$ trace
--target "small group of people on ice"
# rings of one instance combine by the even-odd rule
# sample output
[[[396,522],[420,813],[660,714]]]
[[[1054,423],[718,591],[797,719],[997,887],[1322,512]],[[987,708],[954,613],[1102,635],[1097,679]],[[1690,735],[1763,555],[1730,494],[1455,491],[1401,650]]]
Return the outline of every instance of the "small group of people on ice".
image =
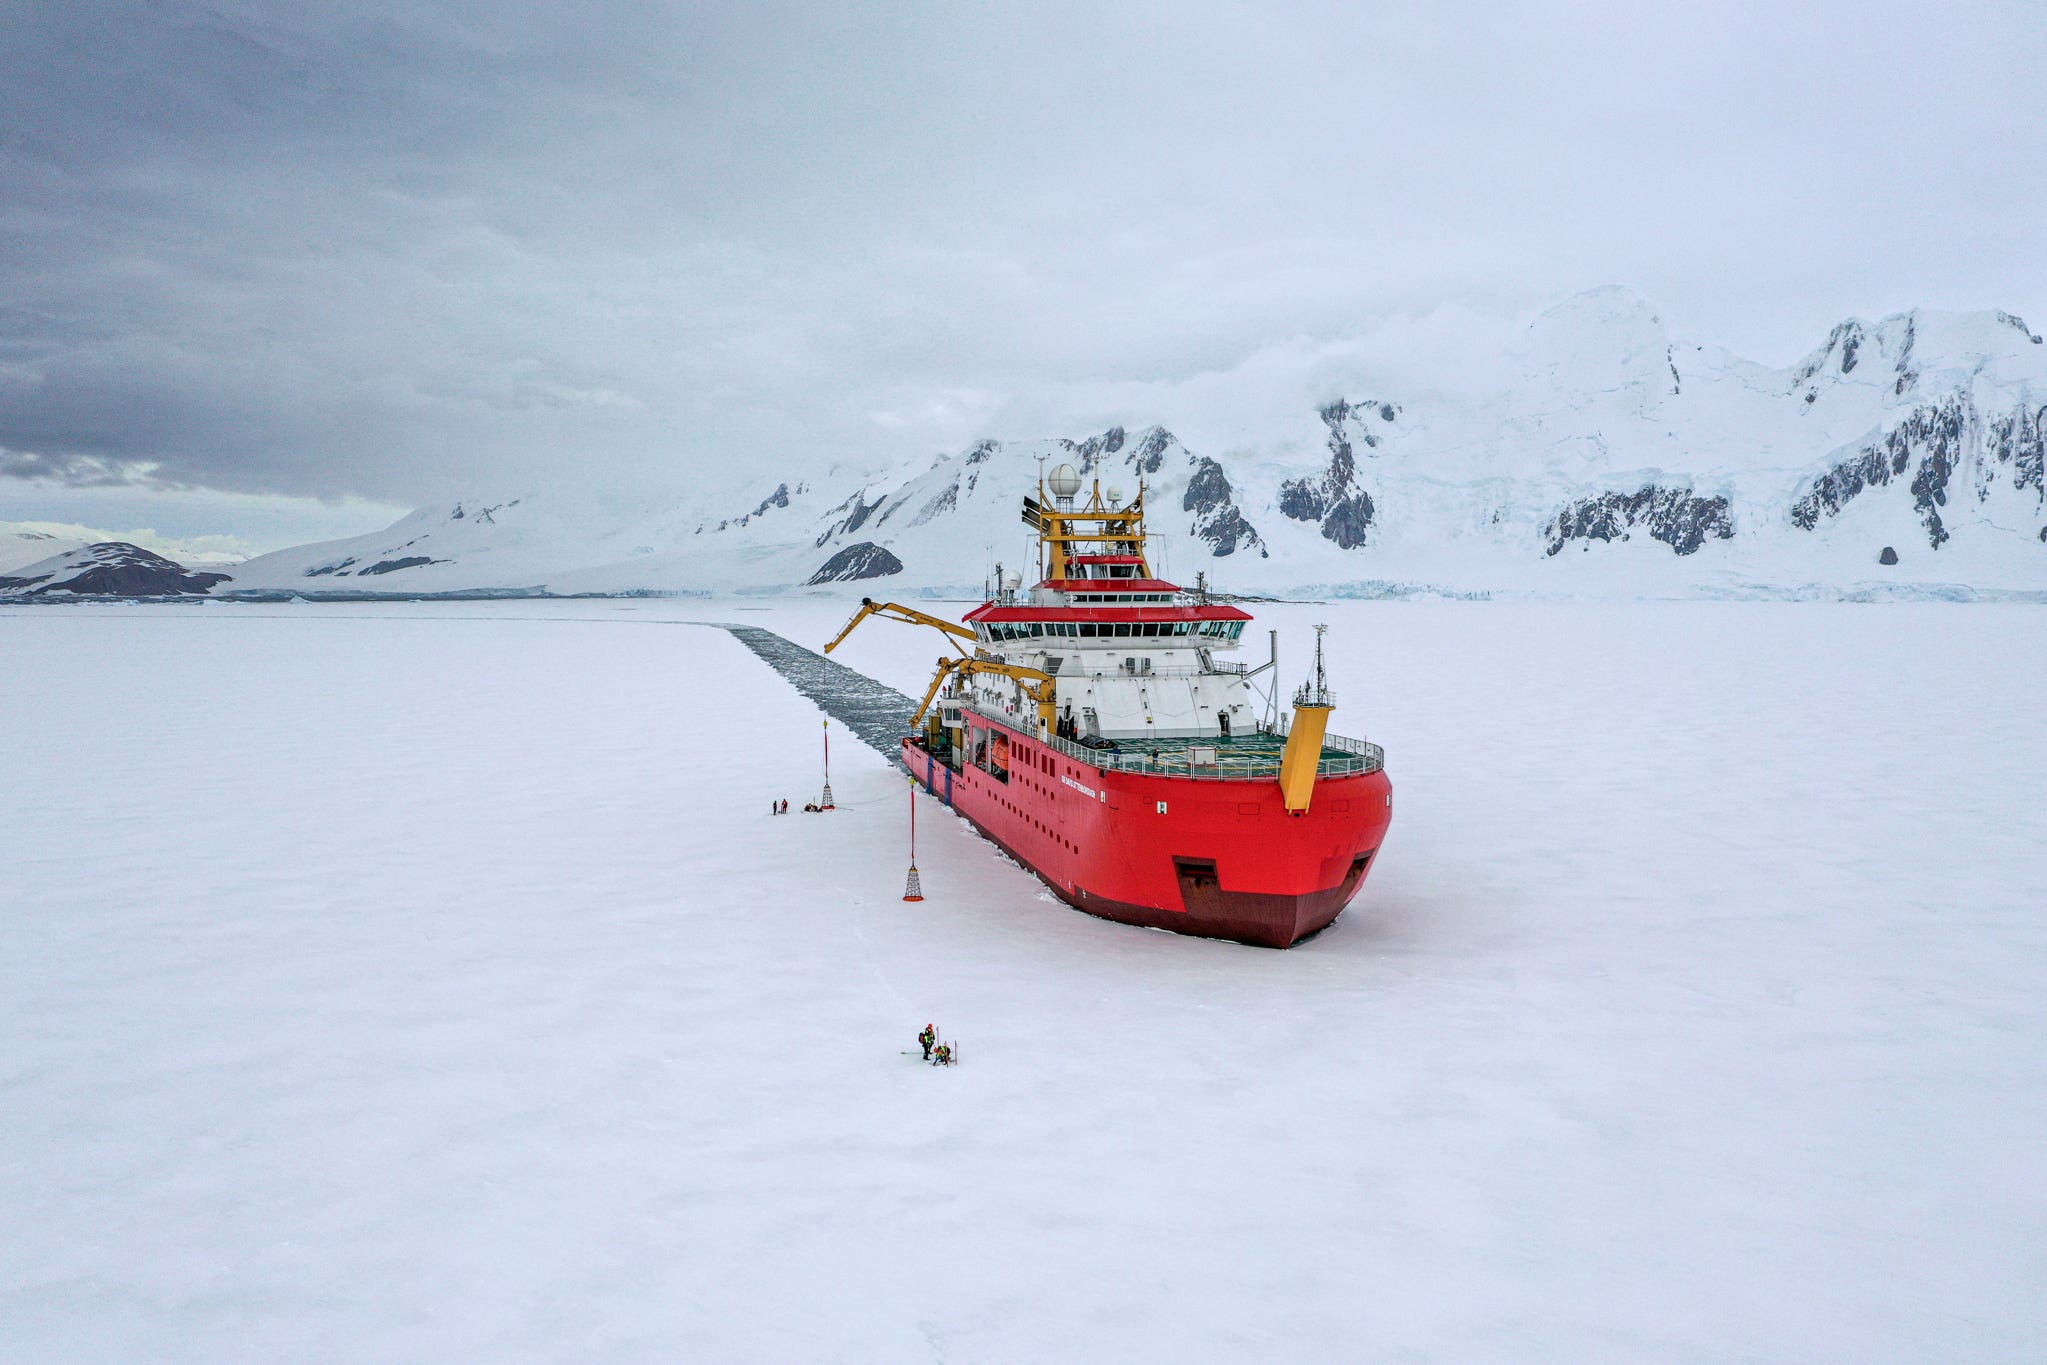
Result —
[[[940,1042],[934,1025],[928,1024],[918,1035],[918,1040],[922,1050],[923,1060],[933,1065],[950,1066],[955,1064],[955,1052],[952,1045]]]
[[[789,803],[787,799],[782,799],[771,802],[771,815],[781,815],[789,813]],[[807,803],[801,808],[805,812],[822,812],[827,807],[814,803]]]

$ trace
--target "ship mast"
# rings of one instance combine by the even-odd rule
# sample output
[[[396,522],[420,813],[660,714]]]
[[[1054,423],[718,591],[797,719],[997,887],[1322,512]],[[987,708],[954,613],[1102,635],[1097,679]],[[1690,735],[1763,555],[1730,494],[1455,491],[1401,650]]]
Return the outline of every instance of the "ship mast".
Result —
[[[1323,638],[1329,628],[1327,624],[1314,624],[1316,640],[1313,675],[1311,681],[1305,681],[1296,692],[1294,702],[1295,708],[1308,707],[1334,709],[1334,699],[1327,686],[1323,653]]]
[[[1315,624],[1316,648],[1313,678],[1303,683],[1294,695],[1294,711],[1281,761],[1280,781],[1285,809],[1292,815],[1305,814],[1311,804],[1329,716],[1334,707],[1334,700],[1327,686],[1323,657],[1323,638],[1328,628],[1326,624]]]
[[[1061,465],[1048,476],[1041,475],[1037,498],[1026,498],[1021,519],[1039,536],[1040,579],[1062,581],[1074,577],[1074,559],[1103,554],[1125,554],[1137,557],[1140,577],[1152,576],[1145,549],[1148,535],[1144,528],[1145,483],[1140,479],[1136,499],[1121,507],[1114,487],[1105,500],[1098,478],[1093,482],[1088,503],[1077,510],[1073,505],[1080,488],[1079,476],[1070,465]]]

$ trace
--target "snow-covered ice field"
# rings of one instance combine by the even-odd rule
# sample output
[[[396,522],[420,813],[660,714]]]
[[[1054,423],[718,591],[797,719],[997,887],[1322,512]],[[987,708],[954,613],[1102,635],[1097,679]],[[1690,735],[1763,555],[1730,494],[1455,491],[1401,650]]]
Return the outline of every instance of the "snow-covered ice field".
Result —
[[[2047,617],[2036,607],[1378,603],[1265,608],[1297,681],[1310,620],[1330,620],[1338,731],[1384,742],[1397,793],[1392,837],[1361,896],[1329,932],[1287,953],[1183,939],[1079,916],[926,799],[919,812],[924,904],[901,902],[908,784],[870,750],[834,743],[835,814],[769,818],[768,802],[817,793],[818,713],[727,634],[676,620],[737,619],[820,645],[845,603],[48,607],[0,612],[0,1358],[12,1361],[854,1360],[2037,1361],[2047,1357]],[[836,656],[906,689],[922,686],[937,637],[873,623]],[[964,1065],[939,1072],[902,1055],[927,1020],[962,1042]]]

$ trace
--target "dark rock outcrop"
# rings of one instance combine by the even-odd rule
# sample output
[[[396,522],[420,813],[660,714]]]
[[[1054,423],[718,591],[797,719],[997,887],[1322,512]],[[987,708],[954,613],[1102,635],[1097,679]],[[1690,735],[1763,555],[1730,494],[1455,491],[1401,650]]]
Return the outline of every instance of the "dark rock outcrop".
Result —
[[[852,533],[864,525],[873,514],[882,509],[886,501],[885,497],[879,497],[871,504],[864,501],[864,490],[855,493],[832,512],[846,512],[844,518],[831,524],[817,537],[815,544],[821,547],[834,538]]]
[[[1950,538],[1938,510],[1947,504],[1947,488],[1954,471],[1954,445],[1948,442],[1940,442],[1928,450],[1911,484],[1915,509],[1920,512],[1932,546],[1936,549]]]
[[[1809,382],[1838,357],[1837,365],[1840,374],[1845,375],[1853,371],[1857,363],[1858,353],[1866,339],[1865,329],[1860,322],[1850,320],[1837,325],[1832,329],[1824,346],[1805,361],[1794,373],[1791,389],[1795,391]]]
[[[1909,486],[1933,549],[1950,539],[1939,512],[1947,503],[1947,488],[1960,461],[1974,411],[1967,395],[1954,394],[1940,404],[1916,409],[1877,441],[1825,472],[1789,511],[1794,525],[1805,530],[1815,529],[1822,518],[1837,515],[1847,503],[1871,487],[1886,485],[1904,474],[1917,457],[1919,466]],[[2024,447],[2022,441],[2014,446],[2015,453]]]
[[[1369,411],[1388,423],[1398,415],[1394,405],[1372,401],[1360,404],[1339,400],[1320,409],[1318,414],[1330,433],[1326,444],[1332,456],[1327,470],[1317,478],[1287,480],[1279,490],[1279,510],[1292,520],[1319,522],[1322,535],[1345,550],[1364,544],[1377,511],[1369,494],[1358,482],[1355,448],[1350,438],[1353,431],[1367,448],[1377,447],[1379,438],[1363,425],[1362,418]]]
[[[1825,344],[1794,371],[1790,391],[1794,392],[1806,386],[1830,366],[1844,377],[1854,372],[1864,359],[1864,350],[1872,350],[1880,356],[1886,354],[1886,345],[1895,339],[1899,351],[1893,366],[1893,393],[1902,394],[1917,383],[1919,376],[1914,357],[1916,338],[1916,315],[1903,315],[1901,334],[1887,332],[1892,319],[1873,331],[1858,320],[1847,320],[1832,329]]]
[[[1193,470],[1183,500],[1183,510],[1195,513],[1189,532],[1209,545],[1214,557],[1226,557],[1241,549],[1256,549],[1261,557],[1270,557],[1261,537],[1246,519],[1234,501],[1234,492],[1221,466],[1210,457],[1189,457]]]
[[[204,595],[215,585],[232,579],[225,572],[189,571],[169,558],[125,542],[100,542],[36,563],[0,579],[0,595],[26,598],[62,594],[80,596],[153,597]]]
[[[713,530],[721,533],[731,528],[743,528],[773,508],[786,508],[790,505],[791,491],[788,484],[784,481],[753,510],[736,518],[722,519]],[[805,485],[799,484],[795,491],[799,494],[805,491]]]
[[[1569,504],[1545,526],[1546,554],[1554,557],[1572,540],[1627,541],[1635,529],[1643,530],[1682,557],[1698,551],[1708,538],[1729,539],[1734,533],[1728,500],[1724,497],[1700,497],[1688,489],[1647,485],[1633,493],[1607,492]]]
[[[2036,502],[2047,502],[2047,485],[2043,485],[2043,467],[2047,467],[2047,405],[2036,407],[2022,405],[2010,414],[1989,423],[1986,443],[1987,451],[1999,466],[2011,466],[2014,486],[2021,490],[2030,488],[2036,495]]]
[[[959,492],[959,482],[955,480],[929,499],[910,522],[912,527],[924,525],[935,517],[956,509]]]
[[[1114,462],[1127,467],[1136,477],[1147,478],[1158,473],[1177,441],[1172,432],[1160,425],[1147,428],[1133,439],[1123,426],[1118,425],[1080,441],[1064,440],[1060,442],[1081,474],[1100,473],[1107,477],[1112,456],[1122,454],[1122,460]]]
[[[1125,429],[1120,426],[1113,426],[1101,434],[1076,443],[1073,447],[1081,473],[1092,472],[1105,456],[1113,454],[1122,449],[1126,439]]]
[[[436,560],[428,556],[412,555],[382,561],[360,570],[357,576],[380,575],[396,571],[437,563],[451,562],[446,560]]]
[[[1132,451],[1129,462],[1133,470],[1141,476],[1155,475],[1162,467],[1167,449],[1173,444],[1175,439],[1172,434],[1164,428],[1155,426],[1147,431]]]
[[[1882,566],[1895,566],[1899,561],[1899,557],[1894,547],[1884,546],[1880,554],[1878,561]]]
[[[1916,340],[1916,317],[1908,315],[1905,322],[1904,336],[1899,357],[1895,365],[1896,379],[1893,392],[1899,396],[1916,384],[1919,376],[1913,361],[1913,353]]]
[[[825,562],[806,582],[811,585],[886,577],[901,572],[903,568],[901,561],[887,549],[872,542],[861,542],[842,549]]]
[[[1809,491],[1791,506],[1790,515],[1794,525],[1806,530],[1814,529],[1821,517],[1834,515],[1868,487],[1888,484],[1892,478],[1903,473],[1911,458],[1908,450],[1881,450],[1872,448],[1836,465],[1817,480]]]

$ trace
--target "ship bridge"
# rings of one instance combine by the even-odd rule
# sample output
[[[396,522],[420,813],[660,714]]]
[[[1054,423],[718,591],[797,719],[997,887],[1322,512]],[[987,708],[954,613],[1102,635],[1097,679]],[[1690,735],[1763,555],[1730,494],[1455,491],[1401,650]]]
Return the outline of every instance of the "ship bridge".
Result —
[[[1055,470],[1048,498],[1025,499],[1024,521],[1039,533],[1039,579],[1025,591],[1019,575],[998,573],[987,601],[963,616],[980,656],[1054,679],[1057,703],[1051,738],[1121,741],[1225,740],[1257,734],[1264,708],[1256,704],[1247,680],[1262,671],[1216,658],[1236,649],[1251,618],[1245,611],[1153,575],[1145,553],[1144,486],[1131,501],[1097,483],[1088,499],[1080,500],[1077,478],[1062,484]],[[1008,713],[1029,714],[1024,680],[987,671],[955,682],[951,698]]]

